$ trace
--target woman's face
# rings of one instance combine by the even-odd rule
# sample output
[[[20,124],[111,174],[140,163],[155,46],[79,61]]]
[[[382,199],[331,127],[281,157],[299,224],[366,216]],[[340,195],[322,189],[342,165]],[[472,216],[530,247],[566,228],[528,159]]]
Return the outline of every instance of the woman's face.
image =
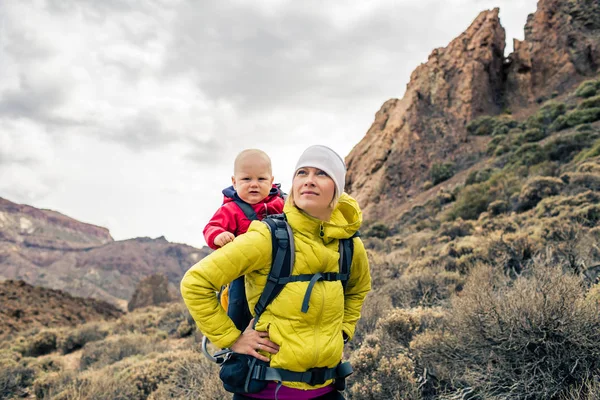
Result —
[[[292,188],[293,197],[295,205],[310,215],[324,221],[328,221],[332,211],[330,205],[334,198],[335,192],[335,183],[325,172],[317,168],[309,167],[302,167],[297,170],[293,179]]]

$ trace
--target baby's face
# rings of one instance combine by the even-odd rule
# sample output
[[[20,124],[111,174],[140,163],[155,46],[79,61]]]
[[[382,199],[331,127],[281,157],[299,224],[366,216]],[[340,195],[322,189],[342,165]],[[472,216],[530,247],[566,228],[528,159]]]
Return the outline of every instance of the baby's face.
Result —
[[[246,202],[250,204],[257,204],[267,197],[272,186],[273,180],[270,164],[261,157],[251,156],[240,161],[237,170],[232,178],[233,185],[239,197]]]

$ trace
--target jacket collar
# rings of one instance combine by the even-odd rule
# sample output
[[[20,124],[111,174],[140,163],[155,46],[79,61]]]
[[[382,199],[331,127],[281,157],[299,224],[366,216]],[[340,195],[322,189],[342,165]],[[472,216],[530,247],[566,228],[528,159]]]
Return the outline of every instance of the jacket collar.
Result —
[[[308,236],[315,235],[322,238],[324,243],[328,243],[335,239],[351,238],[358,230],[362,223],[362,213],[355,199],[344,192],[339,199],[329,221],[322,221],[309,215],[287,201],[284,207],[284,211],[293,230],[300,234]]]

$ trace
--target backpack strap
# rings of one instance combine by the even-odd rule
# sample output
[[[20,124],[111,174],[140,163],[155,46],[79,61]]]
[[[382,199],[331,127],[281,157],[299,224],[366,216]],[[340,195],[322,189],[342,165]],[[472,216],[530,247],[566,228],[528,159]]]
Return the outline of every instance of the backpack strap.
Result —
[[[291,230],[285,219],[285,214],[280,214],[271,216],[262,220],[268,227],[271,233],[272,243],[272,263],[267,282],[260,297],[255,306],[254,310],[255,314],[254,325],[258,322],[259,318],[266,308],[275,298],[281,291],[285,285],[278,280],[282,277],[289,278],[292,271],[294,250],[293,237]]]
[[[236,195],[233,201],[236,203],[236,204],[250,221],[258,220],[258,217],[251,205],[246,202],[242,200]]]
[[[356,237],[360,237],[360,234],[357,230],[352,237],[345,239],[339,240],[339,252],[340,254],[339,263],[341,279],[344,291],[345,292],[348,280],[350,276],[354,247],[353,239]]]

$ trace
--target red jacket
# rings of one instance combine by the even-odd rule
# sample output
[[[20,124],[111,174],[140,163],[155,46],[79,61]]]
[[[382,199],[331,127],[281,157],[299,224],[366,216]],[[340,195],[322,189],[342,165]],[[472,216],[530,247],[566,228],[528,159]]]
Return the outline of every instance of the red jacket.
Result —
[[[210,248],[215,249],[219,247],[214,245],[214,240],[217,235],[225,231],[233,233],[236,237],[246,232],[251,222],[234,200],[239,198],[232,186],[223,190],[224,197],[223,204],[217,211],[205,227],[203,231],[204,237],[206,242]],[[272,189],[267,197],[257,204],[251,205],[260,221],[268,215],[283,213],[284,202],[278,185],[273,185]]]

